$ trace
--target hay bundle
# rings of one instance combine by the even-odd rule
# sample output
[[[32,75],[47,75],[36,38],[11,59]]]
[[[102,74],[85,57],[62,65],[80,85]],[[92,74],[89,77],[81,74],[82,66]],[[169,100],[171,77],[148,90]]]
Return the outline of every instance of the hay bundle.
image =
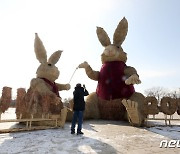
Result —
[[[72,100],[69,100],[69,107],[73,112],[74,103],[74,99],[70,99]]]
[[[3,113],[9,108],[12,98],[11,100],[11,92],[12,88],[8,87],[3,87],[1,100],[0,101],[0,112]]]
[[[151,114],[149,115],[154,115],[159,113],[158,104],[158,102],[156,98],[151,96],[149,96],[145,98],[145,107],[144,111],[146,115]]]
[[[51,114],[60,114],[62,109],[63,109],[63,104],[60,97],[55,96],[57,95],[53,96],[55,95],[51,95],[47,97],[50,97],[48,98],[50,102],[50,110]]]
[[[121,99],[118,99],[109,101],[103,100],[99,98],[99,102],[98,102],[100,117],[101,119],[110,120],[124,120],[125,116],[126,110],[124,106],[121,101]]]
[[[84,119],[99,119],[100,117],[98,103],[99,100],[97,95],[96,92],[92,92],[94,93],[90,93],[86,98],[86,102],[85,100],[86,103],[84,117]]]
[[[32,115],[37,114],[36,116],[40,117],[43,114],[51,113],[53,114],[60,113],[62,108],[63,108],[63,105],[60,98],[55,95],[56,94],[41,93],[37,91],[32,90],[34,89],[29,88],[26,95],[25,99],[27,108],[27,113]]]
[[[27,112],[28,113],[33,114],[37,113],[37,111],[36,104],[37,106],[36,102],[38,101],[38,92],[37,91],[33,91],[31,88],[29,88],[26,94],[25,98],[25,102],[27,109],[26,108]]]
[[[26,102],[28,109],[28,113],[32,115],[33,115],[39,112],[42,113],[42,109],[38,109],[40,108],[39,105],[40,107],[39,101],[40,99],[41,101],[42,97],[40,97],[39,93],[36,91],[32,92],[34,91],[30,91],[32,90],[30,89],[27,94],[26,97]]]
[[[42,103],[42,113],[45,114],[49,113],[50,111],[50,104],[51,100],[49,96],[48,98],[48,95],[43,95],[41,101],[42,101],[41,105]]]
[[[17,91],[16,106],[16,114],[21,114],[25,112],[26,111],[26,107],[25,100],[26,90],[23,88],[18,88]]]
[[[161,100],[161,104],[160,108],[163,113],[169,115],[171,115],[175,113],[177,109],[177,103],[176,99],[168,97],[163,97]]]

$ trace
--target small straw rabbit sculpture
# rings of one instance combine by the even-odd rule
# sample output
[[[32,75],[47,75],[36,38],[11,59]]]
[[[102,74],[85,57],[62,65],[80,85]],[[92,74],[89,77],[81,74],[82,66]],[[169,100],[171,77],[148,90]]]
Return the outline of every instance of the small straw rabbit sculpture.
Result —
[[[40,66],[38,68],[36,73],[37,77],[32,79],[30,84],[30,88],[29,88],[25,97],[26,107],[27,107],[26,116],[24,117],[28,117],[34,115],[34,117],[39,117],[43,115],[43,116],[47,114],[59,114],[59,116],[62,108],[63,110],[63,104],[59,95],[59,91],[64,90],[69,90],[70,88],[70,84],[65,84],[55,83],[55,80],[58,79],[60,72],[56,66],[55,65],[58,61],[61,55],[62,51],[59,50],[53,53],[47,61],[47,58],[46,51],[44,46],[37,33],[36,32],[35,37],[34,47],[37,60],[40,62]]]

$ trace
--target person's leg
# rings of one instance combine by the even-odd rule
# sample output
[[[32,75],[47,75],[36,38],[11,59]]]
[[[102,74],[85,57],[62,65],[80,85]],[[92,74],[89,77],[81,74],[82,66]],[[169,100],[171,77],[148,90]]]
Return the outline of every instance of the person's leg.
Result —
[[[84,134],[81,132],[83,120],[83,111],[79,111],[78,118],[78,122],[77,135],[80,134]]]
[[[77,121],[78,113],[77,111],[74,111],[73,116],[71,128],[71,134],[74,134],[75,132],[75,126]]]

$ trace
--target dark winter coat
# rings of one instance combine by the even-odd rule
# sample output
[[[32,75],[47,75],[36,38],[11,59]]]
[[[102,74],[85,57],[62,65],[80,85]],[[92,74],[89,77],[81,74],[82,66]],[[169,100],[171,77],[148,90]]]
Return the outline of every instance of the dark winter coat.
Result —
[[[76,111],[84,111],[85,109],[85,105],[84,96],[85,96],[89,95],[88,91],[82,87],[75,87],[75,89],[73,93],[74,97],[74,105],[73,110]]]

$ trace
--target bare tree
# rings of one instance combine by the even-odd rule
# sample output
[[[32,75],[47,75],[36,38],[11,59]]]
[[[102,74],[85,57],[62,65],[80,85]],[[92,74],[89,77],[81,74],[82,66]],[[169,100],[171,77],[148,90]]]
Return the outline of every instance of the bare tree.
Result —
[[[180,88],[175,90],[174,90],[170,92],[170,97],[177,99],[180,98]]]
[[[168,90],[162,87],[154,87],[146,90],[144,91],[146,92],[144,92],[146,96],[151,96],[156,97],[156,98],[158,101],[159,103],[162,97],[163,98],[165,96],[167,96],[168,92]]]

